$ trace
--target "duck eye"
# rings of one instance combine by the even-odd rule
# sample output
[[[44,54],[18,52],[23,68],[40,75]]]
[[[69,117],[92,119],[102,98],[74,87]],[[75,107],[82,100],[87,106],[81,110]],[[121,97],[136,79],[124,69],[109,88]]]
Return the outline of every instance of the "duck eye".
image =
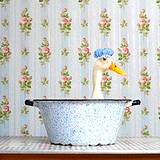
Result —
[[[107,59],[103,57],[104,62],[105,60]]]

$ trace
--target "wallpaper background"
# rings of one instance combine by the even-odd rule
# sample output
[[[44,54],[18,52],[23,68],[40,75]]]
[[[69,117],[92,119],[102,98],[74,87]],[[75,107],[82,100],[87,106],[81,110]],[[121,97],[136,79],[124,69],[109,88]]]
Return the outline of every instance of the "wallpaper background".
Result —
[[[135,99],[139,98],[142,102],[141,106],[126,108],[120,134],[120,136],[160,136],[160,103],[159,99],[160,89],[160,85],[159,81],[160,77],[159,65],[160,59],[160,1],[152,0],[87,0],[6,0],[0,1],[0,135],[18,135],[31,136],[47,135],[44,127],[42,118],[37,108],[25,106],[23,101],[28,98],[90,98],[92,91],[92,69],[94,61],[93,53],[95,49],[103,47],[110,47],[115,51],[114,58],[128,74],[125,78],[113,73],[104,73],[102,81],[102,89],[106,98],[120,98],[125,97]]]

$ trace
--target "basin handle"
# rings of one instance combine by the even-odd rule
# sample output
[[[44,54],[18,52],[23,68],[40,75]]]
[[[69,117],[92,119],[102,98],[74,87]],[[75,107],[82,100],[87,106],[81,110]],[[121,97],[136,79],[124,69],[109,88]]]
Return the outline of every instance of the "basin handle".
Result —
[[[33,101],[29,100],[25,100],[25,105],[33,106]]]
[[[139,100],[133,100],[131,106],[138,105],[142,104],[141,103],[141,101]]]

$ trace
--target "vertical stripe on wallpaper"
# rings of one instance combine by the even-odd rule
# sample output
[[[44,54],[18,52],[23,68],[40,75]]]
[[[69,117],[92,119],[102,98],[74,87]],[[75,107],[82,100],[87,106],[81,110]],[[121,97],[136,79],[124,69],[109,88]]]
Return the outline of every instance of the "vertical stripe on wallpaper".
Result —
[[[80,23],[81,23],[80,19],[81,9],[78,2],[73,0],[72,5],[69,5],[70,13],[71,13],[72,23],[72,30],[70,34],[70,43],[68,45],[69,50],[70,48],[69,55],[69,61],[70,71],[73,75],[72,76],[72,82],[76,82],[77,83],[72,83],[72,92],[70,96],[72,98],[77,98],[81,97],[81,92],[82,94],[81,87],[81,78],[80,80],[81,75],[80,68],[82,66],[78,65],[78,59],[79,57],[77,52],[78,52],[77,48],[78,49],[80,42],[80,36],[79,32],[73,32],[76,30],[80,31]],[[67,2],[70,4],[70,1]],[[76,13],[75,11],[76,9]]]
[[[149,123],[150,127],[151,135],[157,135],[158,137],[157,130],[158,129],[160,129],[159,124],[158,114],[158,110],[159,98],[158,99],[159,94],[159,90],[158,85],[159,81],[158,70],[159,70],[157,64],[158,66],[157,60],[156,53],[160,40],[158,34],[159,34],[158,30],[160,26],[158,25],[154,26],[158,21],[159,16],[155,16],[159,13],[156,12],[159,10],[157,4],[156,6],[156,2],[152,4],[150,0],[149,4],[146,5],[148,10],[148,15],[150,18],[151,23],[150,28],[150,33],[148,39],[149,51],[148,56],[148,65],[150,69],[150,73],[152,82],[151,83],[151,87],[152,91],[150,93],[150,98],[148,99],[149,109],[149,117],[148,115]],[[157,36],[154,35],[154,33],[157,33]],[[156,127],[154,127],[153,123],[154,123]],[[149,56],[150,54],[151,56],[150,58]],[[154,98],[154,102],[153,100]],[[156,107],[153,107],[154,106]]]
[[[137,40],[138,34],[136,25],[137,25],[138,10],[137,6],[137,2],[129,1],[128,4],[128,11],[130,11],[130,14],[127,14],[127,18],[128,22],[127,24],[128,34],[128,41],[130,52],[130,60],[128,68],[129,80],[128,85],[129,95],[132,99],[136,99],[140,97],[140,93],[138,84],[137,83],[137,78],[139,75],[139,61],[137,60],[138,55],[138,51]],[[131,108],[130,120],[131,123],[129,124],[130,136],[139,136],[138,129],[139,117],[138,115],[140,107],[131,107],[130,110]],[[134,18],[131,18],[132,17]],[[124,24],[125,26],[125,23]]]
[[[15,74],[16,72],[14,80],[15,86],[15,93],[14,98],[15,96],[15,102],[14,106],[17,106],[15,107],[14,108],[14,119],[15,131],[15,135],[20,135],[21,122],[20,118],[21,106],[20,102],[21,98],[21,95],[22,97],[21,92],[19,86],[19,81],[18,83],[20,76],[21,69],[20,62],[21,62],[20,59],[19,52],[21,48],[20,49],[21,45],[20,47],[21,41],[21,33],[19,29],[19,24],[20,16],[21,10],[22,12],[21,6],[19,1],[18,0],[15,4],[15,21],[16,25],[15,30],[15,40],[14,45],[15,51],[14,49],[15,53],[14,52],[15,56],[15,60],[14,58],[15,66]],[[17,118],[18,116],[18,120]]]
[[[80,15],[79,23],[80,33],[80,38],[79,45],[77,49],[78,59],[80,66],[80,70],[81,76],[79,77],[80,79],[80,84],[79,84],[81,87],[81,98],[90,98],[89,90],[88,86],[90,82],[89,79],[89,64],[91,55],[91,51],[90,47],[88,31],[88,6],[90,3],[90,1],[87,2],[83,1],[79,1]]]
[[[48,19],[49,15],[48,17],[49,1],[48,3],[42,2],[39,1],[39,15],[40,21],[39,25],[41,33],[40,38],[40,42],[38,48],[38,54],[37,52],[39,62],[40,64],[40,71],[38,72],[42,73],[40,75],[40,85],[39,83],[41,90],[40,94],[41,93],[40,97],[46,99],[44,98],[48,98],[49,92],[49,85],[50,81],[49,79],[50,63],[50,59],[53,55],[53,52],[50,47],[51,42],[49,38],[50,38],[50,34],[48,34],[49,32],[48,27],[49,23]],[[41,115],[39,111],[39,115],[38,117],[41,122],[40,134],[45,134],[46,133],[44,127],[43,122],[41,119]]]
[[[34,44],[32,53],[34,56],[34,64],[32,69],[34,70],[34,81],[33,83],[35,92],[34,90],[34,98],[41,98],[39,90],[40,90],[40,71],[39,73],[40,63],[38,57],[38,48],[40,44],[41,39],[40,38],[41,27],[40,23],[41,23],[40,15],[39,11],[40,13],[40,5],[37,0],[37,2],[34,4],[35,9],[33,18],[35,19],[33,25],[35,25],[34,32],[34,40],[33,44]],[[38,117],[41,117],[38,109],[35,109],[34,117],[34,121],[35,125],[34,124],[35,132],[34,134],[38,136],[41,135],[41,128],[42,122],[40,118]],[[30,110],[32,109],[33,111],[33,108],[30,108]],[[32,100],[32,97],[31,98]]]
[[[0,40],[0,46],[1,52],[0,65],[1,63],[0,70],[1,70],[0,73],[1,78],[0,79],[0,105],[1,109],[0,122],[2,125],[0,126],[1,134],[4,135],[8,134],[9,130],[9,124],[8,120],[10,115],[11,106],[9,96],[9,84],[8,80],[9,74],[9,67],[8,62],[12,53],[10,46],[9,31],[9,21],[8,23],[9,19],[8,20],[9,15],[8,14],[10,10],[10,8],[5,8],[5,7],[1,10],[3,10],[3,13],[0,18],[1,18],[1,29],[2,27],[0,34],[1,35]]]
[[[92,92],[92,81],[93,83],[92,79],[93,65],[95,61],[94,56],[93,57],[94,52],[98,47],[99,49],[101,45],[101,41],[100,37],[101,35],[99,31],[99,25],[98,27],[99,19],[99,15],[101,11],[100,8],[101,10],[101,1],[91,1],[93,0],[89,1],[89,5],[87,6],[88,8],[88,41],[90,45],[90,48],[92,53],[90,57],[89,65],[88,69],[89,67],[89,76],[88,74],[89,80],[88,78],[89,84],[88,83],[89,87],[89,94],[87,98],[91,98]],[[96,30],[97,32],[94,31]]]
[[[0,135],[11,135],[34,136],[46,135],[42,116],[37,108],[31,107],[24,105],[25,99],[44,98],[91,98],[92,92],[92,71],[93,65],[96,60],[93,55],[94,51],[98,48],[111,47],[115,52],[113,56],[117,64],[127,72],[127,76],[123,77],[114,73],[109,71],[104,73],[101,85],[105,98],[121,98],[123,97],[135,99],[141,99],[143,105],[136,107],[126,107],[119,136],[142,136],[144,137],[160,135],[160,110],[159,93],[160,85],[159,80],[160,74],[159,70],[160,66],[160,27],[159,23],[160,1],[140,0],[133,1],[129,0],[53,0],[27,0],[22,2],[21,0],[0,1]]]
[[[155,104],[155,111],[154,115],[155,119],[155,125],[158,127],[155,127],[155,135],[158,136],[160,132],[160,125],[159,127],[160,121],[160,104],[159,97],[160,93],[159,89],[160,83],[160,74],[159,70],[160,66],[160,26],[158,25],[156,25],[154,32],[155,33],[157,33],[157,36],[152,35],[152,37],[156,43],[151,42],[153,43],[153,47],[156,47],[154,48],[153,49],[154,56],[154,61],[153,68],[155,65],[156,69],[157,70],[154,70],[155,75],[154,73],[153,79],[155,80],[155,83],[153,83],[154,87],[154,93],[157,93],[153,95],[156,96],[156,100],[154,96],[155,102],[154,100]],[[155,16],[156,15],[160,14],[160,1],[157,1],[157,2],[155,6],[154,12],[151,13],[154,14],[154,21],[153,23],[155,23],[159,22],[160,19],[159,16]],[[152,125],[154,126],[153,123]],[[158,78],[157,76],[158,74]]]
[[[119,15],[119,25],[120,30],[119,37],[120,37],[119,41],[119,45],[117,49],[117,58],[120,65],[127,73],[127,76],[120,78],[121,86],[121,93],[123,97],[127,97],[131,96],[128,93],[128,88],[130,84],[129,77],[130,75],[128,71],[128,64],[130,61],[130,55],[132,54],[130,50],[129,37],[128,30],[128,19],[127,14],[128,10],[128,6],[130,2],[126,1],[126,3],[118,3],[117,1],[117,5],[119,6],[120,17]],[[124,136],[128,136],[128,134],[130,134],[131,129],[129,128],[132,128],[131,122],[132,114],[132,110],[128,105],[125,111],[124,116],[122,123],[121,131]]]
[[[15,82],[15,75],[14,77],[15,73],[15,64],[14,59],[16,58],[14,52],[15,54],[15,39],[16,35],[15,37],[15,32],[13,32],[13,28],[17,27],[16,26],[15,17],[15,10],[14,5],[15,7],[15,1],[11,1],[9,6],[9,10],[8,14],[10,14],[7,16],[8,22],[9,22],[7,26],[9,31],[10,42],[10,46],[12,54],[11,58],[10,56],[9,69],[8,81],[9,91],[9,96],[11,112],[11,115],[9,119],[9,131],[6,132],[9,132],[5,135],[14,135],[16,130],[15,128],[14,121],[15,123],[14,117],[17,117],[13,115],[15,115],[15,96],[14,98],[15,92],[15,86],[13,82]],[[9,16],[12,14],[13,17]],[[12,25],[12,27],[8,27],[11,25]]]
[[[140,3],[139,12],[138,22],[139,40],[140,47],[139,48],[139,53],[141,60],[141,69],[139,74],[140,74],[139,86],[141,91],[142,107],[140,113],[139,113],[142,119],[141,122],[141,130],[140,132],[142,136],[148,136],[151,134],[149,121],[148,116],[148,114],[150,114],[149,108],[148,104],[149,105],[148,101],[150,94],[151,80],[150,71],[148,65],[148,43],[149,39],[148,39],[150,28],[150,19],[148,16],[148,10],[146,7],[146,3],[144,0],[144,3]],[[142,113],[142,117],[141,115]]]
[[[118,28],[120,24],[120,10],[121,10],[117,2],[114,3],[112,0],[112,5],[110,5],[112,16],[112,32],[110,34],[112,35],[110,36],[111,40],[110,45],[112,45],[115,52],[113,56],[115,61],[118,63],[117,52],[117,48],[119,47],[120,39],[120,28]],[[111,94],[115,96],[112,97],[116,97],[121,98],[119,92],[120,90],[121,92],[121,88],[120,79],[121,77],[115,73],[110,72],[110,74],[112,78],[112,85]],[[110,47],[109,45],[108,47]],[[114,83],[115,82],[117,83]]]
[[[39,45],[37,36],[39,32],[37,34],[37,26],[39,26],[37,22],[37,12],[36,14],[37,8],[39,4],[34,1],[33,3],[29,3],[29,0],[28,2],[28,6],[30,10],[30,14],[32,15],[32,31],[30,36],[29,44],[30,54],[28,55],[29,59],[28,65],[29,63],[30,67],[30,72],[32,76],[32,89],[28,98],[33,99],[33,97],[38,97],[37,92],[37,84],[39,84],[39,82],[36,74],[38,71],[37,65],[38,61],[37,54],[38,56],[38,49],[37,49]],[[30,131],[29,135],[40,135],[38,134],[37,133],[37,126],[40,126],[39,113],[38,109],[33,107],[29,107],[29,125],[29,131]],[[36,9],[34,10],[32,10],[32,6],[34,6]],[[34,43],[37,42],[36,44]],[[33,118],[34,116],[34,120]],[[40,133],[39,131],[38,133]]]

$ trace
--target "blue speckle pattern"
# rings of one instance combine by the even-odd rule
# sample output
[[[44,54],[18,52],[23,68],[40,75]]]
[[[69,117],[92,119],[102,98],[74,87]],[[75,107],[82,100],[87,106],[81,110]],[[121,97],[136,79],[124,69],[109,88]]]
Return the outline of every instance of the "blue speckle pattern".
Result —
[[[97,49],[94,53],[94,57],[97,58],[104,57],[111,56],[115,53],[114,52],[111,48],[99,48],[101,49]]]
[[[48,135],[50,142],[56,144],[62,144],[67,145],[65,144],[80,145],[95,145],[100,144],[104,145],[111,144],[115,143],[117,136],[121,123],[122,116],[124,111],[125,103],[120,101],[116,102],[108,101],[110,102],[96,101],[37,101],[33,104],[38,107],[44,119],[44,122]]]

